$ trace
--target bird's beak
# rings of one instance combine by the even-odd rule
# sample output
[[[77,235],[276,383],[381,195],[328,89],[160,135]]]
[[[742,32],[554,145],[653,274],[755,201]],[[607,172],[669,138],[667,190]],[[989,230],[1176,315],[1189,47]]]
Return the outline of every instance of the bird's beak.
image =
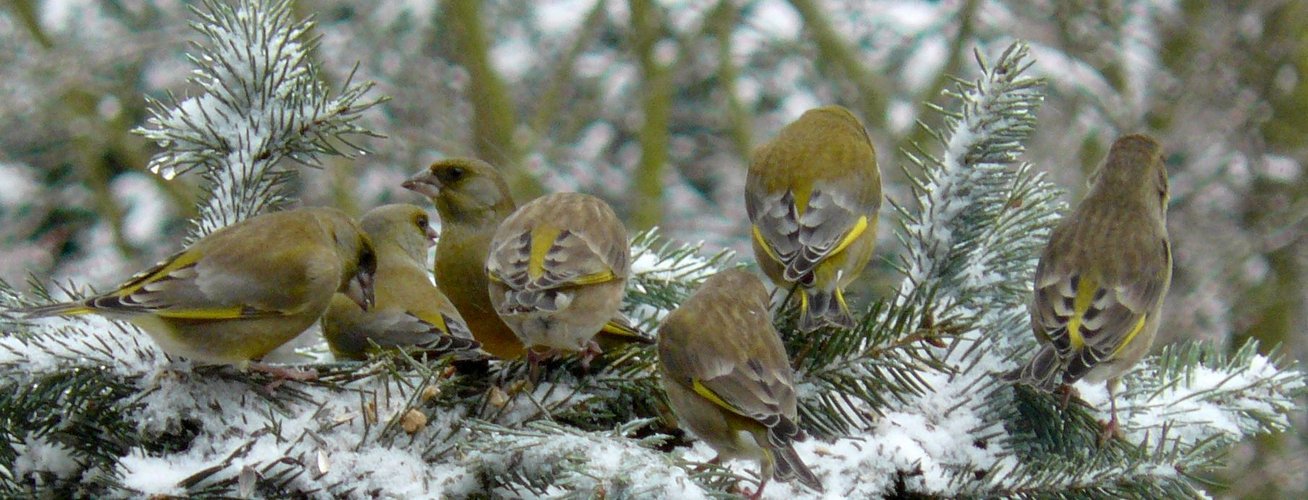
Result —
[[[435,228],[430,225],[428,225],[425,232],[426,236],[431,244],[435,243],[439,236],[439,233],[436,228]]]
[[[372,309],[375,303],[374,276],[372,272],[365,270],[360,270],[349,283],[346,290],[345,295],[366,311]]]
[[[425,170],[416,174],[405,181],[401,185],[403,188],[411,190],[424,195],[430,198],[435,197],[439,194],[441,186],[436,181],[433,176]]]

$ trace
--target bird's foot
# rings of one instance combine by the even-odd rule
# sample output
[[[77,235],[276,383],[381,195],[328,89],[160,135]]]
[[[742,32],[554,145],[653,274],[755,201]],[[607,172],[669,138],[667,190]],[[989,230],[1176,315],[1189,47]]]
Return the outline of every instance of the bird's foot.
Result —
[[[580,363],[583,373],[590,374],[590,365],[593,360],[597,358],[603,353],[602,349],[595,340],[590,340],[584,349],[580,350]]]
[[[1061,396],[1059,408],[1065,410],[1073,397],[1080,398],[1079,392],[1070,384],[1061,384],[1055,391],[1056,394]]]
[[[760,499],[763,492],[769,480],[763,479],[759,484],[756,490],[752,491],[752,492],[746,488],[742,488],[740,492],[745,497],[751,500],[756,500]]]
[[[247,370],[268,374],[273,377],[273,380],[264,386],[265,391],[272,393],[287,381],[308,382],[317,380],[319,376],[318,372],[312,368],[306,369],[300,369],[284,366],[271,365],[255,362],[251,362],[246,367]]]
[[[719,454],[712,459],[705,462],[691,469],[698,474],[707,470],[712,466],[717,466],[721,463],[722,459]]]
[[[1108,422],[1101,422],[1102,428],[1098,440],[1098,445],[1102,447],[1108,443],[1111,439],[1126,439],[1119,423],[1115,411]]]

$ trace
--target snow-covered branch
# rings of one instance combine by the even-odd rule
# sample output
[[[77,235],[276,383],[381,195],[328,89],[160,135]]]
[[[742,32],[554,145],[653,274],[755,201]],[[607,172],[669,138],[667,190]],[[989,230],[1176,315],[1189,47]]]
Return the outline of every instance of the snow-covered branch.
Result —
[[[285,165],[287,159],[307,165],[317,165],[321,155],[353,155],[363,150],[347,141],[353,136],[376,136],[355,123],[362,112],[380,101],[365,98],[373,83],[353,84],[347,80],[341,92],[334,96],[309,59],[315,43],[310,33],[314,25],[294,18],[288,0],[242,0],[236,8],[214,0],[208,0],[195,12],[200,19],[191,24],[206,40],[195,44],[196,53],[189,58],[196,67],[189,81],[199,89],[199,95],[181,99],[170,95],[166,101],[150,101],[151,118],[137,132],[158,144],[162,151],[150,160],[150,169],[168,179],[201,168],[208,193],[191,236],[194,241],[214,230],[280,206],[288,201],[287,181],[292,172]]]

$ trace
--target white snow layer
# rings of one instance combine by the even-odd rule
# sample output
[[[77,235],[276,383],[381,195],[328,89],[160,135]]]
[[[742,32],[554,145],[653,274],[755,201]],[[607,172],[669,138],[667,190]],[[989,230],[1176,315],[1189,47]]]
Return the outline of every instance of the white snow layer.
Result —
[[[198,486],[255,474],[266,476],[298,462],[314,473],[294,477],[295,488],[343,496],[421,498],[474,494],[482,473],[512,470],[529,477],[559,476],[550,492],[620,490],[636,496],[690,498],[707,496],[675,460],[704,461],[714,456],[702,443],[666,455],[621,437],[530,424],[519,434],[463,427],[468,416],[414,404],[409,387],[382,376],[344,383],[337,389],[291,383],[273,391],[299,390],[302,397],[278,397],[280,408],[251,386],[168,360],[144,333],[125,325],[91,316],[82,318],[41,320],[26,330],[30,334],[0,336],[0,364],[35,377],[80,365],[107,366],[114,374],[140,377],[142,395],[137,415],[142,433],[169,433],[190,422],[200,431],[184,452],[162,455],[134,452],[119,463],[122,484],[144,496],[186,494],[180,482],[217,466]],[[977,428],[985,421],[972,403],[976,381],[1010,367],[993,348],[971,355],[958,348],[944,355],[957,374],[922,370],[926,393],[889,407],[871,428],[827,443],[813,438],[796,446],[801,457],[822,479],[828,498],[869,498],[890,493],[899,473],[905,473],[910,491],[941,496],[960,494],[949,480],[959,469],[1011,468],[1013,459],[975,442],[977,434],[1002,434],[1002,428]],[[1286,418],[1257,393],[1242,397],[1235,391],[1288,375],[1256,355],[1246,367],[1196,369],[1191,376],[1159,390],[1133,391],[1135,375],[1153,367],[1149,359],[1128,376],[1118,400],[1124,430],[1133,442],[1167,424],[1170,435],[1192,442],[1217,434],[1243,436],[1254,430],[1241,411],[1263,411]],[[707,258],[694,254],[674,263],[657,257],[649,248],[633,248],[633,291],[643,293],[641,281],[696,283],[717,270]],[[781,2],[768,0],[753,9],[752,33],[742,33],[734,48],[741,57],[758,44],[797,38],[801,23],[795,11]],[[46,473],[67,479],[80,468],[68,447],[31,435],[20,444],[15,475]],[[541,404],[578,404],[586,400],[567,387],[542,386],[513,396],[501,423],[518,425],[538,415]],[[207,113],[209,130],[254,150],[267,142],[272,131],[246,123],[221,123],[224,113]],[[1104,86],[1081,65],[1037,46],[1040,71],[1066,73],[1096,94]],[[548,31],[567,31],[578,24],[588,2],[568,2],[542,11],[541,27]],[[908,232],[923,236],[922,256],[949,249],[954,237],[944,223],[908,228]],[[465,431],[490,446],[428,455],[428,444]],[[410,436],[393,427],[384,438],[382,429],[415,410],[428,420]],[[814,493],[795,484],[770,484],[766,498],[814,497]],[[967,127],[953,135],[945,162],[958,159],[975,138]],[[934,208],[939,219],[951,219],[966,208],[968,199],[951,196]],[[985,287],[998,278],[979,265],[982,255],[967,268],[970,286]],[[206,96],[180,102],[178,113],[196,117],[200,108],[213,109],[221,104]],[[1098,408],[1107,409],[1106,390],[1082,384],[1081,395]],[[811,94],[795,94],[783,107],[793,115],[817,102]],[[937,187],[942,193],[967,182],[967,173],[949,172]],[[930,271],[930,260],[912,261],[911,278],[918,283]],[[663,317],[668,311],[643,305],[635,315],[652,321]],[[615,84],[606,102],[619,106],[630,85]],[[755,463],[732,462],[727,465],[746,478],[758,469]],[[1002,342],[973,331],[963,333],[963,342]],[[144,232],[158,221],[142,216],[128,229]],[[187,128],[176,114],[159,128]],[[620,22],[622,2],[610,2]],[[501,496],[529,495],[519,491],[496,491]],[[246,58],[235,51],[224,56],[234,61]],[[636,81],[629,71],[613,78]],[[64,9],[48,9],[49,16],[60,17]],[[1172,475],[1175,471],[1160,467],[1156,475]],[[989,314],[1022,314],[1010,309]],[[567,474],[569,466],[585,473]],[[744,79],[742,87],[758,84]]]
[[[73,478],[81,469],[81,463],[71,454],[71,449],[61,444],[53,442],[39,436],[30,436],[23,442],[15,446],[18,455],[14,462],[14,468],[13,473],[15,477],[23,477],[31,475],[39,486],[44,482],[40,473],[46,473],[53,474],[57,479],[65,480]]]

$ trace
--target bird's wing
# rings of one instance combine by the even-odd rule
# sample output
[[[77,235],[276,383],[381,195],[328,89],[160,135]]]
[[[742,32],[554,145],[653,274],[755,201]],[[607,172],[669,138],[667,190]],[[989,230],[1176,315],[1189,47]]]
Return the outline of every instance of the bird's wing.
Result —
[[[759,195],[759,190],[747,190],[747,198],[753,198],[746,206],[753,224],[753,236],[772,258],[784,266],[784,279],[811,287],[816,279],[815,269],[822,260],[842,250],[873,226],[877,205],[860,199],[861,189],[832,182],[819,182],[807,193],[797,193],[789,189],[779,193]]]
[[[251,252],[233,252],[231,246],[258,244],[229,237],[206,240],[134,276],[113,292],[90,299],[90,305],[96,309],[130,314],[145,313],[176,319],[228,319],[276,316],[298,313],[308,305],[309,297],[319,290],[335,291],[342,264],[333,249],[312,239],[302,239],[287,235],[293,243],[281,244],[262,242],[266,248]],[[331,286],[321,286],[324,280],[332,280]],[[322,303],[331,295],[324,294]]]
[[[1035,294],[1031,308],[1034,324],[1051,342],[1061,359],[1069,363],[1065,377],[1066,382],[1078,380],[1097,364],[1115,356],[1119,349],[1128,344],[1142,331],[1166,287],[1163,265],[1170,269],[1170,259],[1165,242],[1160,241],[1159,258],[1127,272],[1112,274],[1079,269],[1069,265],[1041,262],[1037,270]]]

